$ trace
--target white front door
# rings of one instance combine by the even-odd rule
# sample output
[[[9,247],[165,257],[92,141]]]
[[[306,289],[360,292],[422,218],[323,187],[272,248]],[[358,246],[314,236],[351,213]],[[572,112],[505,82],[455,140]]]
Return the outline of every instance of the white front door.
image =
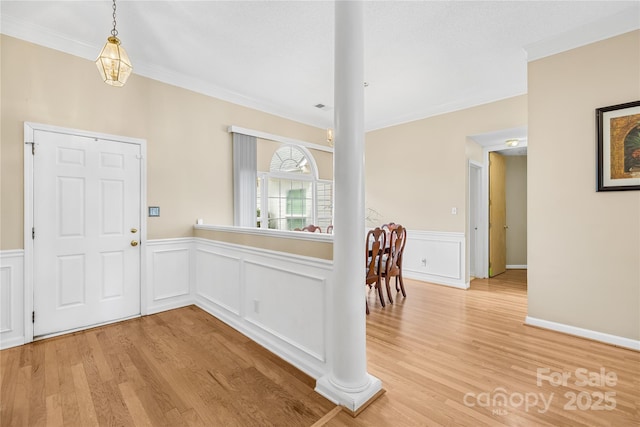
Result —
[[[141,156],[140,145],[67,134],[38,130],[34,132],[35,147],[33,184],[34,198],[34,337],[108,322],[140,314],[140,249],[139,242],[141,218]]]

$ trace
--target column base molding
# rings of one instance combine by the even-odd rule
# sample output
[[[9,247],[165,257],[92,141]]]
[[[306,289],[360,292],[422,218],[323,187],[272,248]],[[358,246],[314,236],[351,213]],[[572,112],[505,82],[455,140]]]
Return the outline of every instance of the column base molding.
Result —
[[[330,381],[329,376],[326,375],[317,380],[315,390],[317,392],[334,403],[343,407],[351,416],[355,417],[363,410],[385,392],[379,379],[367,373],[370,382],[364,390],[357,392],[351,392],[340,388]]]

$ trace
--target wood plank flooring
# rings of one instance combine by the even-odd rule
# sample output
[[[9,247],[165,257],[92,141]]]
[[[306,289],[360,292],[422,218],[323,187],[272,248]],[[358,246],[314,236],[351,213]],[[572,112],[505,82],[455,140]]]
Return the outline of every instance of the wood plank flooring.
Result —
[[[334,405],[313,391],[315,381],[255,343],[198,308],[192,306],[33,343],[1,351],[0,426],[170,426],[309,426],[333,409]]]
[[[523,325],[526,314],[526,271],[512,270],[493,279],[474,280],[470,289],[465,291],[406,279],[407,296],[382,309],[373,291],[368,295],[371,314],[367,319],[368,371],[382,380],[386,393],[354,419],[315,393],[313,380],[203,311],[193,306],[0,351],[0,426],[271,426],[393,426],[635,426],[640,424],[640,353]],[[602,369],[616,375],[615,381],[608,377],[610,385],[579,385],[580,373],[599,375]],[[547,376],[571,375],[565,385],[553,386],[545,379],[537,386],[537,369],[547,369]]]
[[[640,353],[554,332],[523,325],[527,310],[525,270],[510,270],[492,279],[475,279],[467,291],[407,280],[407,299],[399,297],[395,304],[381,308],[372,291],[369,297],[370,315],[367,320],[368,371],[382,380],[387,392],[354,420],[344,412],[339,414],[325,425],[332,427],[353,426],[634,426],[640,425]],[[618,377],[613,386],[580,385],[582,377],[590,374],[599,375],[601,369],[615,373]],[[537,371],[547,368],[546,376],[570,375],[565,385],[551,386],[546,379],[537,386]],[[500,406],[500,395],[508,397],[507,404]],[[546,409],[543,400],[552,402]]]

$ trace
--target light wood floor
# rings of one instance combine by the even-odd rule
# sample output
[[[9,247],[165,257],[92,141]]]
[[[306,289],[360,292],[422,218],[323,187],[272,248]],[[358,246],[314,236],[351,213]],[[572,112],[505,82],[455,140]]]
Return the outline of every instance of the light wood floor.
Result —
[[[494,279],[475,279],[466,291],[407,280],[407,299],[400,298],[394,305],[381,308],[371,292],[369,299],[371,313],[367,321],[368,372],[382,380],[387,392],[354,420],[343,412],[329,422],[327,426],[541,426],[640,426],[640,353],[523,325],[526,314],[526,270],[510,270]],[[598,374],[602,368],[617,374],[616,385],[605,387],[576,385],[580,380],[575,373],[579,367]],[[537,387],[537,368],[549,368],[548,375],[570,373],[566,386],[550,387],[547,380]],[[500,387],[513,404],[506,406],[479,406],[487,395],[493,397],[501,393]],[[615,410],[597,409],[605,406],[604,395],[614,392]],[[538,406],[526,408],[519,398],[528,398],[534,403],[534,393],[540,400]],[[540,393],[552,404],[545,412]],[[572,392],[580,401],[572,411],[571,396]],[[586,409],[589,398],[594,409]]]
[[[65,336],[45,340],[1,352],[0,426],[152,426],[310,426],[335,406],[313,391],[314,381],[250,340],[198,308],[191,306]]]
[[[494,279],[474,280],[468,291],[406,280],[408,297],[382,309],[371,291],[369,298],[371,314],[367,319],[368,371],[382,380],[386,393],[355,419],[344,412],[323,418],[335,407],[313,391],[314,381],[196,307],[189,307],[2,351],[0,355],[0,426],[43,425],[89,426],[93,425],[212,426],[309,426],[322,419],[325,426],[425,426],[430,425],[483,426],[634,426],[640,424],[640,353],[523,325],[526,309],[526,271],[510,271]],[[602,368],[617,375],[614,386],[579,386],[576,368],[597,376]],[[548,375],[572,374],[565,384],[554,388],[546,380],[538,387],[536,373],[539,368],[548,368]],[[491,405],[491,398],[501,394],[508,399],[506,406]],[[520,399],[528,399],[531,404],[527,409]],[[571,392],[577,399],[572,410]],[[551,402],[547,410],[541,398]]]

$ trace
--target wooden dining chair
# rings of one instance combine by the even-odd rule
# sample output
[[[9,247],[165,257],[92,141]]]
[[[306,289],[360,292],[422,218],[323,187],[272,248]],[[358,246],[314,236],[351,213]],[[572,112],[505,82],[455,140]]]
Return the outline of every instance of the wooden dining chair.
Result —
[[[313,232],[317,232],[321,233],[322,231],[320,227],[318,226],[312,225],[308,225],[302,228],[294,228],[294,231],[300,231]]]
[[[381,228],[386,231],[389,232],[398,227],[396,226],[400,225],[393,222],[389,222],[382,225]]]
[[[382,306],[384,307],[385,305],[382,289],[382,259],[386,242],[386,234],[381,228],[376,228],[368,231],[366,238],[365,253],[367,262],[366,263],[366,278],[365,283],[370,288],[375,284],[380,300]],[[366,303],[366,313],[369,314],[368,299],[365,299]]]
[[[390,278],[395,276],[396,280],[396,292],[402,292],[403,297],[406,297],[406,293],[403,282],[402,269],[402,258],[405,245],[407,232],[403,226],[397,224],[390,232],[389,239],[390,237],[389,248],[385,253],[383,263],[383,268],[381,273],[385,281],[389,302],[393,303],[390,287]]]
[[[388,222],[390,223],[386,223],[381,226],[382,230],[385,231],[387,239],[387,245],[391,244],[390,243],[390,237],[391,230],[395,229],[399,225],[394,222]],[[388,251],[388,245],[387,247],[387,253]]]

